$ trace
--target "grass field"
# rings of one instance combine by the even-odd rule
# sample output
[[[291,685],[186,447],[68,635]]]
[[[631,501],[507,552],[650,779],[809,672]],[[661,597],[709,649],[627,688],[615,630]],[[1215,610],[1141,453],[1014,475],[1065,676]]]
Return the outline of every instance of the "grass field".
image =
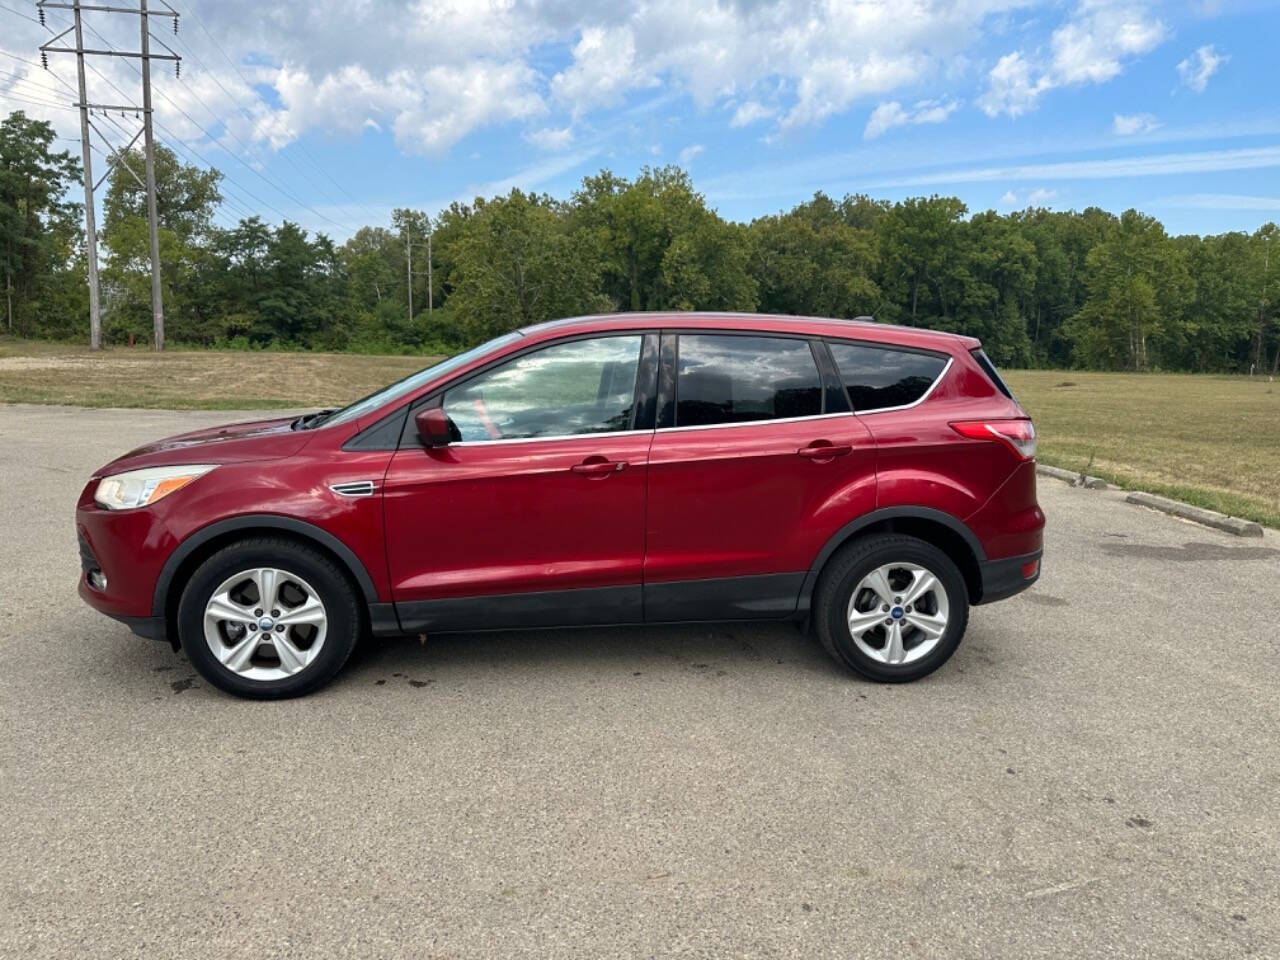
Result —
[[[1095,475],[1129,488],[1141,488],[1280,528],[1280,384],[1235,377],[1167,374],[1111,374],[1064,371],[1008,371],[1005,378],[1038,424],[1040,461]],[[119,349],[98,354],[63,345],[0,340],[0,401],[181,409],[301,408],[341,405],[435,361],[437,357],[385,357],[339,354],[168,351],[159,355],[143,350]]]
[[[1147,490],[1280,528],[1280,382],[1214,375],[1089,373],[1073,371],[1007,371],[1004,377],[1037,424],[1040,462],[1096,475],[1127,488]]]

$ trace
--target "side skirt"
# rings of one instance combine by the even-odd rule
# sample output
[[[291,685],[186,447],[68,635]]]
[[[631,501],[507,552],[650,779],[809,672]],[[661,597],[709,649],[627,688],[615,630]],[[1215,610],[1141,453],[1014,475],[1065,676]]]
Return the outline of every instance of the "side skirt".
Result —
[[[648,623],[781,619],[796,613],[799,593],[806,576],[804,572],[673,582],[648,583],[644,587],[644,620]]]
[[[638,623],[642,621],[641,587],[628,586],[454,598],[396,603],[401,632],[406,634],[451,631],[473,631],[561,626]]]
[[[376,637],[435,632],[456,632],[655,623],[687,623],[779,619],[795,616],[805,572],[673,582],[628,586],[466,597],[370,605],[370,621]]]

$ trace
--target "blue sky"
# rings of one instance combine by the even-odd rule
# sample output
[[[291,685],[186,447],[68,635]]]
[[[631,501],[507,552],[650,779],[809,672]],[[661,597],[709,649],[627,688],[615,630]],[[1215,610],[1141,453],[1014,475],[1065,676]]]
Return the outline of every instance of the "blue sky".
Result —
[[[394,206],[427,209],[520,186],[566,196],[584,175],[606,167],[628,177],[646,165],[681,163],[720,213],[741,220],[785,209],[820,190],[890,199],[932,193],[957,194],[972,209],[1135,207],[1159,217],[1173,233],[1248,230],[1280,217],[1280,3],[1191,0],[1187,2],[948,0],[661,0],[625,5],[562,0],[323,0],[270,7],[244,0],[176,2],[183,25],[177,41],[162,21],[152,31],[184,57],[182,78],[156,66],[158,136],[190,161],[216,164],[227,176],[221,223],[253,211],[275,222],[285,216],[342,240],[359,224],[385,221]],[[74,61],[54,55],[47,73],[31,62],[48,34],[33,20],[30,0],[0,0],[0,106],[52,119],[74,151],[78,118],[67,106]],[[90,76],[91,98],[116,102],[139,86],[132,65],[105,57]],[[136,20],[97,14],[90,39],[123,49],[137,42]],[[100,121],[106,139],[118,145],[133,133],[127,117]],[[49,10],[50,25],[61,30],[65,15]]]

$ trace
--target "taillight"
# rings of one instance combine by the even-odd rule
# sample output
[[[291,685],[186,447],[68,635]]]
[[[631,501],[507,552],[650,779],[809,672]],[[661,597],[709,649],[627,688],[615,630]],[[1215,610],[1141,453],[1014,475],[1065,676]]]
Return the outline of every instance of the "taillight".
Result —
[[[1036,436],[1033,424],[1029,419],[1016,419],[1014,420],[987,420],[951,422],[950,426],[958,433],[971,439],[1002,442],[1021,458],[1029,460],[1036,456]]]

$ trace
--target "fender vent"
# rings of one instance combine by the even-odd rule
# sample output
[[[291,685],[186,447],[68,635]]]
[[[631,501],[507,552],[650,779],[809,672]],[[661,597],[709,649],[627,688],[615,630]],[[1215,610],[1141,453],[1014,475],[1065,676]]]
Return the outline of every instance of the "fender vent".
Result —
[[[372,496],[376,490],[373,480],[364,480],[341,483],[330,485],[330,489],[337,494],[348,497],[361,497]]]

